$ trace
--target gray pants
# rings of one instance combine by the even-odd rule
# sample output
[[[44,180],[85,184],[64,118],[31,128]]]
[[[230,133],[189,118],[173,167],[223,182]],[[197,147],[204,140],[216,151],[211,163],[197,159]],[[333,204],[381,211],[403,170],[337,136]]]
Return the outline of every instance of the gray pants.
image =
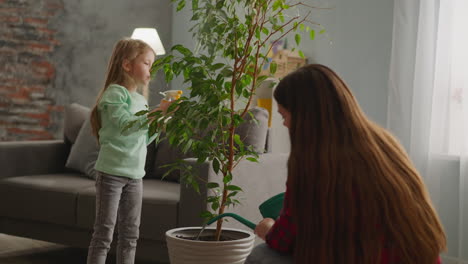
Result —
[[[244,264],[292,264],[293,260],[291,256],[283,255],[282,255],[268,247],[265,243],[262,243],[255,247],[254,248],[251,253],[247,258]]]
[[[124,177],[113,176],[104,173],[98,172],[96,180],[96,213],[93,236],[89,248],[87,262],[89,264],[105,264],[107,255],[113,238],[114,228],[117,222],[118,243],[117,246],[117,264],[133,264],[135,260],[135,256],[137,241],[139,234],[139,230],[142,202],[142,179],[131,179]]]

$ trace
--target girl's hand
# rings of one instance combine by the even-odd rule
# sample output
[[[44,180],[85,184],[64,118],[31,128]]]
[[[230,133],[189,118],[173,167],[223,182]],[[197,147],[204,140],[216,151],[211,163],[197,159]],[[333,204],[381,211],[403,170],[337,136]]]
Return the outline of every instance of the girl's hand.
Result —
[[[164,99],[163,98],[160,102],[159,109],[157,110],[161,110],[165,115],[167,111],[167,110],[169,107],[173,102],[174,101],[168,101]]]
[[[255,234],[260,238],[264,240],[265,240],[266,236],[273,225],[274,225],[275,221],[274,219],[270,218],[266,218],[264,219],[258,223],[255,229]]]
[[[167,110],[169,107],[173,102],[174,101],[168,101],[164,99],[162,99],[159,105],[148,113],[149,114],[154,113],[160,111],[165,115],[167,112]]]

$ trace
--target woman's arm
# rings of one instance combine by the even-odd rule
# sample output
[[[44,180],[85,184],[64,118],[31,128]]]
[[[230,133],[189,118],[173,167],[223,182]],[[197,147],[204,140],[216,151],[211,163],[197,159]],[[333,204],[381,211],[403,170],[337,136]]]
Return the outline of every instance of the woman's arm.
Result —
[[[275,220],[271,218],[266,218],[264,219],[258,223],[255,229],[255,234],[260,238],[264,240],[266,240],[266,236],[275,223]]]
[[[265,241],[269,247],[281,253],[290,254],[293,252],[296,235],[297,233],[295,224],[293,224],[292,219],[289,208],[283,208],[282,212],[274,224],[269,230],[265,237]]]

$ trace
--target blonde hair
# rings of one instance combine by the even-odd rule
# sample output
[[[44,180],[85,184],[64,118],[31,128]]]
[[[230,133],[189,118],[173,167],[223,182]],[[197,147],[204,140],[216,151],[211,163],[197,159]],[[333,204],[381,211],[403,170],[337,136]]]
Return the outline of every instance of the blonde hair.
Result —
[[[440,252],[446,249],[446,238],[441,224],[422,179],[401,146],[390,133],[367,118],[344,81],[332,70],[322,65],[315,64],[305,66],[285,77],[279,84],[274,93],[275,100],[291,113],[291,122],[289,130],[291,143],[291,150],[288,162],[288,174],[287,185],[289,197],[286,205],[290,208],[298,233],[295,243],[294,256],[294,263],[319,263],[373,264],[379,263],[382,250],[386,247],[399,258],[399,262],[404,264],[435,263]]]
[[[118,84],[123,86],[135,84],[135,82],[131,76],[124,70],[123,65],[125,60],[132,62],[139,55],[149,50],[154,52],[148,44],[140,40],[127,38],[124,38],[117,42],[114,47],[113,52],[109,61],[107,71],[104,87],[100,90],[95,104],[91,112],[91,124],[93,133],[99,141],[99,131],[101,127],[101,122],[98,110],[98,105],[106,89],[112,84]],[[145,98],[148,99],[149,93],[148,86],[137,87],[142,90],[140,91]]]

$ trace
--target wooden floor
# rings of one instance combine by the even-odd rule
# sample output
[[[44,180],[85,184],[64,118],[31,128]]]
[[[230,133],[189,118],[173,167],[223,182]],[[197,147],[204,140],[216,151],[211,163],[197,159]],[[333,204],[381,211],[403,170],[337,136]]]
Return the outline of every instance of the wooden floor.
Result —
[[[56,244],[49,243],[41,241],[0,234],[0,264],[51,264],[60,263],[81,264],[86,263],[86,254],[85,250],[72,248]]]
[[[0,264],[85,264],[86,262],[87,251],[84,249],[71,248],[66,246],[35,240],[11,236],[3,234],[0,234]],[[107,260],[106,264],[115,264],[115,256],[110,255]],[[136,261],[136,264],[148,264],[148,262],[142,262]]]

